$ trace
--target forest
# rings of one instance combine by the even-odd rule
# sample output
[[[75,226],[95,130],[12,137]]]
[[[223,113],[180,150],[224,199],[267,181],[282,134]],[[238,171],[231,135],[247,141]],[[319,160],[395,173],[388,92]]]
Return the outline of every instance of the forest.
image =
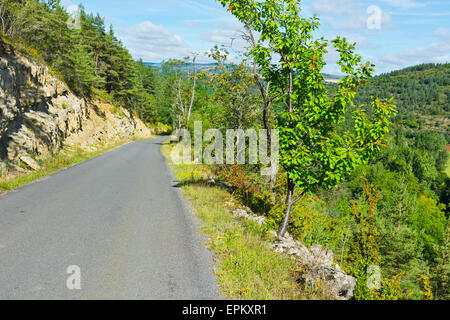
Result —
[[[231,186],[236,197],[255,212],[265,216],[268,223],[283,234],[286,230],[305,245],[320,244],[334,252],[345,271],[359,279],[355,299],[450,299],[449,220],[450,179],[447,173],[449,153],[444,147],[449,144],[450,64],[425,64],[373,77],[373,67],[354,52],[354,46],[341,37],[330,42],[341,54],[339,62],[344,75],[339,85],[326,85],[321,70],[324,64],[325,42],[311,37],[308,30],[320,27],[317,19],[287,19],[286,15],[298,12],[296,7],[280,9],[275,1],[269,2],[278,22],[286,24],[290,32],[304,31],[301,42],[277,43],[283,34],[260,16],[242,9],[241,1],[219,1],[246,25],[243,38],[248,41],[248,50],[240,55],[240,60],[231,59],[232,49],[215,47],[205,54],[216,63],[205,71],[196,67],[196,54],[183,60],[168,60],[158,69],[153,69],[142,61],[135,61],[101,16],[87,13],[79,7],[80,27],[70,27],[70,16],[58,1],[1,1],[1,37],[23,52],[43,61],[76,93],[88,99],[98,98],[125,106],[150,125],[162,123],[176,129],[193,131],[194,121],[202,121],[204,130],[280,128],[280,169],[276,177],[264,177],[259,174],[262,164],[255,165],[211,166],[216,175]],[[371,265],[379,265],[382,272],[381,289],[370,291],[363,285],[367,277],[366,268]],[[274,53],[280,53],[282,59],[278,69],[269,62]],[[256,31],[264,37],[258,40]]]
[[[450,124],[448,120],[450,101],[450,64],[424,64],[411,67],[378,76],[374,78],[366,85],[362,87],[356,98],[356,103],[366,103],[370,100],[370,96],[376,94],[382,98],[393,97],[395,98],[399,112],[397,116],[396,122],[406,127],[417,129],[429,129],[443,133],[448,137],[450,136]]]

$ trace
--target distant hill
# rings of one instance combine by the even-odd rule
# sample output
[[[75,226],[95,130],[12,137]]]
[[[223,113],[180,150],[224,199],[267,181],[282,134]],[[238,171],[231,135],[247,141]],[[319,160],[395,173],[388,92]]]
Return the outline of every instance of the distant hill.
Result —
[[[213,69],[216,65],[215,63],[210,63],[202,64],[196,63],[197,67],[199,71],[205,71]],[[333,83],[337,83],[341,78],[341,76],[329,74],[324,74],[325,77],[327,82]],[[164,63],[162,62],[158,63],[148,62],[144,62],[145,65],[149,66],[153,69],[158,70],[162,70],[163,65]],[[191,63],[184,63],[180,68],[184,70],[187,69],[192,69],[193,64]]]
[[[370,102],[370,96],[375,95],[384,99],[391,97],[395,98],[399,112],[396,121],[408,127],[419,129],[431,129],[445,134],[450,136],[450,63],[445,64],[427,64],[419,65],[377,76],[370,80],[369,83],[360,89],[357,95],[356,102],[360,104],[366,104]]]
[[[211,69],[215,67],[215,65],[214,63],[202,64],[197,63],[196,65],[199,71],[205,71],[209,69]],[[158,70],[162,70],[163,65],[164,63],[162,62],[158,63],[148,62],[144,62],[145,65],[149,66],[153,69]],[[193,64],[191,63],[183,63],[180,68],[183,70],[185,69],[189,69],[193,67]]]
[[[339,80],[343,77],[342,76],[330,74],[324,73],[324,76],[328,79],[332,79]]]

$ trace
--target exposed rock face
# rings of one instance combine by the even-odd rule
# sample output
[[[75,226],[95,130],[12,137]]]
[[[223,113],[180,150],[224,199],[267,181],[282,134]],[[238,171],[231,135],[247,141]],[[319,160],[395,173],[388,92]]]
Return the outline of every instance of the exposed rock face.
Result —
[[[110,111],[108,105],[92,102],[88,102],[74,95],[62,81],[50,74],[46,66],[36,63],[16,52],[12,47],[0,40],[0,173],[6,170],[10,172],[23,171],[21,164],[25,165],[28,169],[38,169],[39,166],[35,159],[48,157],[57,154],[64,144],[71,143],[85,146],[100,142],[108,143],[121,138],[136,136],[146,137],[151,135],[150,130],[141,122],[125,110],[120,109],[119,115]],[[102,111],[101,107],[108,109]]]
[[[293,256],[297,258],[301,265],[306,267],[303,275],[303,279],[309,286],[316,286],[320,282],[325,286],[328,293],[336,300],[348,300],[352,298],[354,290],[356,286],[356,279],[344,273],[337,264],[334,264],[333,253],[330,249],[324,249],[319,245],[315,245],[308,249],[308,248],[288,234],[282,240],[275,240],[272,244],[272,248],[277,252]],[[255,222],[260,225],[266,224],[264,217],[250,213],[243,209],[237,209],[232,212],[237,217],[244,218]],[[276,236],[276,232],[272,231],[272,235]]]

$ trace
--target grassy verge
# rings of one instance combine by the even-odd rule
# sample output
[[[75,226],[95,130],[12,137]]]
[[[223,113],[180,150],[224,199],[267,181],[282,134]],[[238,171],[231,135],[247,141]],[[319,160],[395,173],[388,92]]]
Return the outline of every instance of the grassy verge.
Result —
[[[270,247],[270,242],[273,238],[267,226],[260,226],[253,222],[234,217],[230,212],[236,205],[231,195],[224,189],[208,184],[208,167],[200,165],[175,165],[170,158],[171,146],[166,144],[161,148],[181,187],[183,194],[191,203],[196,214],[204,223],[202,230],[208,237],[208,245],[213,252],[216,260],[216,275],[223,294],[233,299],[256,300],[283,300],[306,299],[320,299],[321,295],[320,291],[315,292],[311,289],[306,289],[298,284],[299,272],[297,262],[292,258],[275,253]]]
[[[109,146],[106,146],[96,151],[86,151],[80,148],[69,146],[71,147],[64,147],[62,151],[54,157],[39,161],[42,169],[40,170],[22,174],[10,179],[0,180],[0,194],[17,188],[21,186],[25,185],[61,170],[93,158],[105,153],[126,143],[132,141],[136,141],[136,139],[129,140],[121,140],[116,143]]]

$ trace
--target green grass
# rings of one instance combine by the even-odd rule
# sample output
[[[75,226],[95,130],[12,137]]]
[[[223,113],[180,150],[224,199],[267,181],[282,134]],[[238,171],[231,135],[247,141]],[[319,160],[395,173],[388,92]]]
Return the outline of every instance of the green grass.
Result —
[[[39,161],[42,168],[41,170],[35,171],[20,175],[8,180],[0,179],[0,194],[9,191],[13,190],[21,186],[25,185],[61,170],[82,162],[91,159],[130,141],[131,140],[123,140],[121,141],[97,151],[89,152],[76,147],[65,147],[57,156]]]
[[[318,299],[324,297],[319,289],[315,291],[302,287],[298,282],[300,269],[296,261],[289,257],[275,253],[270,247],[270,242],[273,238],[267,226],[260,226],[251,221],[236,218],[230,212],[232,208],[230,200],[235,201],[227,191],[221,188],[212,186],[207,183],[208,171],[207,166],[191,165],[174,165],[170,159],[170,153],[172,146],[166,144],[161,148],[182,188],[183,194],[191,203],[196,214],[203,222],[202,232],[208,236],[208,245],[213,252],[216,260],[216,275],[223,294],[233,299],[248,300],[283,300],[306,299]]]

